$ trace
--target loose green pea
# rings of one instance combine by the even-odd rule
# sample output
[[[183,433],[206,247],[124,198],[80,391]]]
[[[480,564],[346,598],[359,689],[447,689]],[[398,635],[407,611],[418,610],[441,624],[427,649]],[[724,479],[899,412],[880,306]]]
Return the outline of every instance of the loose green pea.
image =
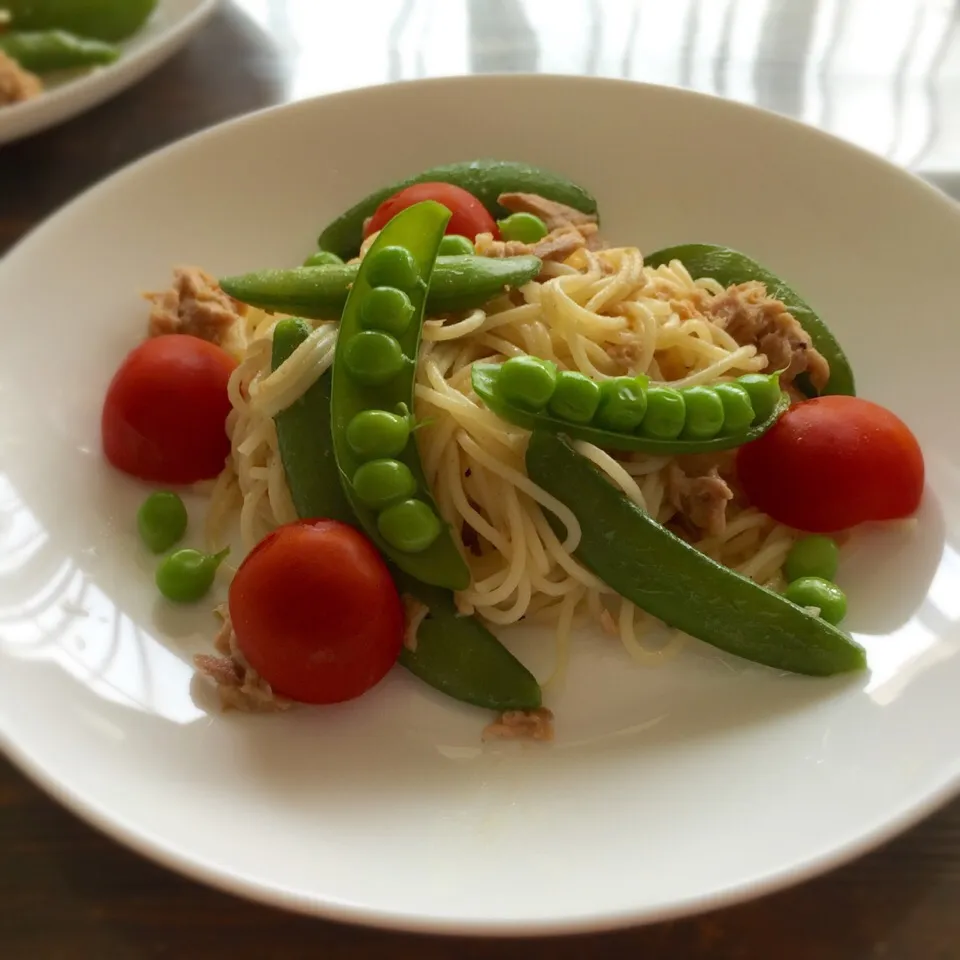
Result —
[[[398,337],[408,328],[414,313],[414,308],[409,296],[401,290],[393,287],[379,287],[370,291],[362,303],[360,309],[361,325],[366,329],[382,330]]]
[[[415,289],[421,279],[415,258],[405,247],[393,245],[383,247],[373,254],[368,269],[368,278],[372,287],[388,286],[408,291]]]
[[[497,387],[505,401],[530,411],[539,411],[545,407],[553,394],[557,379],[557,369],[555,363],[531,356],[519,356],[510,358],[501,365],[497,380]]]
[[[780,400],[781,393],[778,374],[747,374],[741,377],[736,381],[748,392],[754,411],[754,423],[761,423],[770,417]]]
[[[430,507],[423,501],[416,499],[407,499],[384,510],[377,518],[377,526],[382,537],[393,547],[407,553],[418,553],[428,548],[440,534],[442,527],[439,519]]]
[[[369,386],[376,386],[390,381],[403,370],[406,362],[400,345],[396,338],[385,332],[372,330],[358,332],[343,345],[345,366],[359,383]]]
[[[790,583],[784,592],[784,597],[801,607],[817,607],[820,611],[820,617],[827,622],[835,625],[842,621],[846,614],[847,602],[844,592],[835,584],[825,579],[811,576],[801,578]]]
[[[555,416],[570,423],[583,424],[589,423],[595,415],[600,402],[601,394],[600,385],[582,373],[575,371],[560,371],[557,376],[555,389],[549,401],[549,410]]]
[[[647,392],[647,411],[639,430],[641,435],[660,440],[672,440],[677,438],[683,430],[686,417],[686,409],[684,397],[679,391],[665,387],[651,387]]]
[[[347,425],[345,434],[348,444],[358,456],[365,459],[388,458],[395,457],[401,453],[407,444],[410,433],[409,417],[396,414],[383,410],[365,410],[356,414]]]
[[[229,554],[229,548],[214,555],[208,554],[189,548],[177,551],[165,558],[158,566],[155,577],[156,584],[163,597],[178,603],[190,603],[202,599],[211,588],[217,571],[224,558]]]
[[[525,212],[519,212],[510,215],[504,219],[497,221],[501,237],[505,241],[517,241],[528,244],[535,243],[547,235],[548,231],[546,225],[543,220],[533,214]]]
[[[723,427],[724,417],[724,410],[722,401],[712,388],[704,386],[692,386],[682,391],[686,408],[686,419],[681,435],[682,439],[701,440],[709,440],[716,436]]]
[[[443,237],[440,243],[438,251],[438,256],[452,256],[473,255],[475,252],[475,247],[473,242],[465,236],[453,234],[448,234]]]
[[[734,382],[716,384],[713,389],[721,401],[723,408],[723,434],[736,434],[746,431],[754,421],[755,413],[748,391],[740,383]]]
[[[308,267],[319,267],[331,265],[343,265],[344,261],[334,253],[327,251],[321,250],[312,254],[304,261],[303,266]]]
[[[353,479],[354,492],[365,504],[373,509],[383,509],[392,503],[412,497],[417,489],[417,481],[406,464],[394,459],[377,459],[365,463],[358,468]]]
[[[175,492],[161,491],[152,494],[144,501],[137,513],[137,527],[142,540],[153,553],[161,553],[167,550],[181,540],[187,530],[188,518],[186,508],[181,498]]]
[[[836,574],[839,563],[839,547],[833,539],[822,535],[812,535],[800,539],[795,542],[788,553],[783,568],[784,575],[788,582],[811,577],[832,581]]]
[[[634,377],[618,377],[603,381],[600,385],[600,403],[594,419],[594,424],[601,429],[624,433],[631,433],[640,425],[644,418],[647,408],[647,388],[649,381],[646,376],[641,375]]]

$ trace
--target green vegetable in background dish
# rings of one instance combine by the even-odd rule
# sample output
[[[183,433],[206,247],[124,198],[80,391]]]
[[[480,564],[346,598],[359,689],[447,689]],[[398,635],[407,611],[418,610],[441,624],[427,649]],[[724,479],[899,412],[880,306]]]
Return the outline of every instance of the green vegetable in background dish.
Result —
[[[418,354],[426,297],[437,250],[451,212],[431,200],[409,207],[392,219],[381,231],[360,266],[341,319],[333,370],[331,417],[334,452],[346,496],[367,534],[394,564],[424,582],[452,589],[463,589],[470,583],[470,573],[446,526],[441,521],[424,476],[415,443],[409,439],[409,408],[413,402],[415,359]],[[354,476],[367,460],[392,458],[404,463],[417,480],[417,495],[380,513],[363,502],[354,489]],[[378,285],[403,290],[414,306],[413,318],[397,336],[363,329],[364,302]],[[391,361],[379,376],[370,364],[350,364],[356,339],[371,335],[390,339],[407,362],[399,370]],[[390,418],[400,421],[406,417],[406,437]]]
[[[189,547],[177,551],[162,560],[157,569],[155,578],[158,589],[166,599],[179,603],[190,603],[198,601],[206,595],[212,586],[218,568],[229,552],[228,548],[212,556]]]
[[[339,320],[360,265],[355,263],[344,265],[332,264],[315,267],[303,267],[286,270],[268,270],[222,278],[219,282],[223,290],[239,301],[261,309],[314,319]],[[426,307],[432,315],[449,313],[479,307],[508,288],[521,286],[538,276],[542,265],[539,259],[529,255],[501,259],[465,255],[439,258],[432,274]]]
[[[701,439],[682,435],[689,418],[685,398],[693,391],[714,390],[706,387],[679,390],[663,387],[645,389],[646,377],[614,378],[600,385],[600,408],[592,421],[585,423],[561,418],[549,404],[546,412],[522,405],[504,396],[500,386],[501,371],[517,360],[536,359],[516,357],[501,365],[473,363],[471,374],[473,389],[481,400],[502,419],[530,430],[538,429],[565,434],[594,444],[604,449],[641,451],[646,453],[674,455],[715,452],[740,446],[763,435],[773,425],[789,404],[789,398],[780,392],[776,374],[760,376],[770,387],[752,381],[751,389],[763,400],[775,390],[779,399],[762,420],[756,417],[751,426],[738,432],[724,432]],[[603,390],[608,383],[614,384],[608,397],[616,397],[613,410],[608,409],[609,423],[616,417],[624,430],[606,429],[599,425],[603,411]],[[722,400],[716,397],[708,412],[711,431],[717,415],[724,416]],[[693,415],[701,432],[706,429],[700,418],[704,415],[702,409]]]
[[[149,549],[155,553],[161,553],[169,549],[182,539],[187,529],[188,519],[187,510],[180,496],[171,491],[160,491],[152,494],[144,501],[137,513],[137,523],[140,536]]]
[[[0,35],[0,50],[18,62],[24,69],[40,74],[55,71],[82,68],[112,63],[120,56],[119,47],[101,41],[78,37],[61,30],[27,32],[14,30]]]
[[[457,700],[491,710],[536,709],[542,704],[541,691],[533,675],[475,618],[458,614],[450,592],[425,584],[389,565],[399,591],[414,596],[429,609],[418,629],[416,649],[402,648],[400,664],[430,685]],[[280,454],[296,511],[301,519],[328,518],[358,526],[357,518],[344,492],[334,460],[330,412],[330,372],[321,375],[302,397],[275,416]],[[370,506],[385,506],[397,499],[409,498],[411,471],[398,461],[371,460],[361,466],[354,478],[356,496],[375,500]],[[310,334],[311,326],[301,319],[283,319],[274,328],[272,367],[275,371]]]
[[[529,244],[533,244],[544,238],[548,232],[547,227],[543,220],[531,213],[525,212],[517,212],[497,222],[501,237],[505,241],[516,241]]]
[[[494,217],[507,217],[510,212],[498,204],[500,194],[511,192],[532,193],[567,205],[587,214],[597,214],[596,200],[585,190],[567,179],[539,168],[518,162],[484,159],[435,167],[377,190],[356,204],[328,225],[320,235],[318,245],[322,249],[331,251],[346,259],[358,253],[362,241],[364,221],[374,213],[382,202],[408,186],[419,183],[434,182],[449,183],[466,190],[479,200]]]
[[[818,577],[831,582],[836,575],[839,564],[839,548],[835,540],[826,536],[816,534],[801,538],[792,545],[787,555],[783,569],[784,575],[788,583],[806,577]]]
[[[335,254],[328,251],[321,251],[315,252],[306,258],[303,264],[304,267],[338,266],[343,265],[343,260]]]
[[[811,338],[814,347],[827,361],[830,367],[830,378],[822,394],[838,394],[855,395],[855,386],[852,368],[840,345],[828,327],[815,311],[785,283],[748,256],[726,247],[708,244],[685,244],[658,250],[644,257],[644,263],[654,268],[678,259],[694,278],[712,277],[725,286],[759,280],[765,285],[769,296],[781,301]],[[796,385],[808,397],[816,396],[817,392],[804,373],[796,378]]]
[[[863,669],[867,664],[863,648],[822,618],[814,617],[785,598],[714,562],[660,525],[624,496],[591,462],[579,455],[565,438],[542,430],[532,433],[526,455],[528,477],[571,509],[581,525],[582,537],[575,555],[583,564],[620,595],[666,623],[725,651],[768,666],[808,675],[827,675]]]
[[[468,237],[455,234],[447,234],[442,238],[439,249],[439,257],[472,255],[476,252],[474,245]]]
[[[13,26],[19,30],[43,30],[58,29],[65,30],[80,36],[113,42],[124,40],[141,28],[157,6],[158,0],[0,0],[4,9],[8,10],[12,17]]]

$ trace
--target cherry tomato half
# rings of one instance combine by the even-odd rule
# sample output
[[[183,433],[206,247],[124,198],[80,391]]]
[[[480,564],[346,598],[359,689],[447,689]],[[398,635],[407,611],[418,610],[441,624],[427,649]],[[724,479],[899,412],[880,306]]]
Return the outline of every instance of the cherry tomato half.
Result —
[[[411,186],[400,191],[381,203],[364,229],[365,238],[384,227],[391,219],[403,210],[417,203],[432,199],[448,208],[452,214],[444,233],[466,236],[473,241],[479,233],[491,233],[495,239],[499,238],[499,232],[495,221],[480,201],[466,190],[450,184],[438,182],[428,182]]]
[[[146,340],[127,355],[108,388],[101,417],[102,446],[111,465],[140,479],[158,483],[184,484],[217,477],[231,448],[224,424],[231,407],[226,386],[237,362],[220,347],[190,335],[172,334]]]
[[[738,477],[750,502],[783,524],[814,533],[835,532],[866,521],[881,521],[909,517],[918,508],[924,484],[924,463],[919,444],[907,426],[891,412],[874,403],[855,397],[837,395],[816,398],[793,405],[765,435],[737,451]]]
[[[252,667],[271,685],[275,692],[298,701],[310,703],[335,703],[355,698],[379,682],[399,657],[405,622],[402,603],[382,557],[369,540],[351,526],[332,520],[309,520],[283,525],[260,542],[240,565],[229,590],[229,608],[238,646]]]

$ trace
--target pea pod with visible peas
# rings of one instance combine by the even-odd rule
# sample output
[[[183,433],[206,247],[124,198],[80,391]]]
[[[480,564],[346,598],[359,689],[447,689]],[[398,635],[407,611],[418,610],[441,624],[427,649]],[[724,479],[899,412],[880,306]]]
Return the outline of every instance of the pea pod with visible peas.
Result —
[[[532,432],[526,455],[528,477],[571,509],[580,523],[582,534],[576,557],[611,588],[642,609],[670,625],[730,653],[773,667],[807,675],[830,675],[866,668],[865,650],[823,618],[815,617],[789,600],[715,562],[667,530],[625,497],[591,462],[577,453],[565,438],[540,430]],[[560,523],[548,515],[555,527]]]
[[[319,236],[318,246],[346,258],[356,255],[361,245],[364,223],[375,212],[382,202],[405,188],[418,183],[440,182],[453,184],[467,191],[479,200],[494,217],[506,218],[510,212],[498,203],[500,194],[512,192],[532,193],[569,206],[588,214],[597,214],[596,200],[580,186],[556,174],[520,162],[484,159],[434,167],[373,192],[329,224]]]
[[[815,348],[828,362],[830,369],[829,381],[822,393],[856,395],[854,377],[850,363],[832,332],[815,311],[794,291],[775,275],[746,255],[726,247],[709,244],[685,244],[658,250],[644,257],[645,264],[654,268],[678,259],[694,278],[712,277],[725,286],[753,281],[763,282],[770,296],[782,302],[810,337]],[[796,378],[796,385],[808,397],[817,396],[817,391],[804,373]]]
[[[417,598],[429,608],[417,631],[416,649],[402,648],[399,663],[428,684],[457,700],[492,710],[535,709],[541,705],[541,691],[534,677],[476,618],[458,615],[450,592],[423,583],[390,565],[398,589]],[[298,401],[275,416],[280,454],[297,515],[302,519],[327,518],[358,526],[357,518],[344,492],[333,458],[330,409],[330,372],[322,374]],[[415,477],[406,465],[395,460],[368,460],[353,478],[357,494],[378,505],[409,498]],[[274,371],[307,339],[312,328],[301,319],[284,319],[274,330],[272,364]]]
[[[0,49],[26,70],[36,73],[43,73],[109,64],[118,59],[120,52],[116,46],[101,41],[79,37],[62,30],[38,31],[16,31],[0,34]]]
[[[9,11],[14,27],[19,30],[45,30],[56,29],[65,30],[80,36],[106,41],[115,42],[125,39],[140,29],[157,6],[158,0],[0,0],[0,8]]]
[[[238,301],[266,310],[314,319],[339,320],[360,265],[328,262],[286,270],[268,270],[223,278],[219,282],[223,290]],[[426,304],[431,314],[444,314],[478,307],[510,288],[521,286],[538,276],[542,265],[537,257],[527,255],[500,259],[468,255],[439,256],[432,275]],[[321,258],[322,250],[309,259]]]
[[[361,264],[342,315],[333,369],[331,416],[334,453],[345,493],[367,534],[396,566],[423,582],[453,589],[464,589],[470,582],[470,573],[446,526],[442,523],[423,474],[415,443],[409,437],[409,410],[413,402],[414,380],[428,286],[449,211],[433,201],[425,201],[403,210],[383,228]],[[393,458],[408,467],[416,482],[416,495],[385,506],[378,500],[376,506],[362,499],[355,484],[356,475],[367,461]],[[389,331],[365,328],[364,319],[371,320],[366,304],[377,289],[397,289],[407,296],[414,309],[402,311],[405,324],[389,323]]]
[[[758,438],[772,426],[790,403],[779,387],[777,375],[748,374],[727,385],[735,389],[723,393],[716,387],[693,387],[677,390],[665,386],[649,387],[646,376],[613,378],[597,385],[581,374],[556,371],[554,364],[531,356],[512,358],[499,365],[475,363],[471,372],[473,389],[481,400],[502,419],[528,429],[562,433],[607,449],[674,455],[713,452],[737,447]],[[728,407],[733,415],[727,420]]]

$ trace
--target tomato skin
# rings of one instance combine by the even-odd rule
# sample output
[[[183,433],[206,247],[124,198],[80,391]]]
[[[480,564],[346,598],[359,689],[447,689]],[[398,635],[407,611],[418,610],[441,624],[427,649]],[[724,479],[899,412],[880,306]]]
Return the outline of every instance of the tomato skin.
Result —
[[[186,484],[217,477],[231,448],[224,423],[231,407],[226,388],[237,361],[219,347],[190,335],[172,334],[146,340],[127,355],[108,387],[101,418],[102,446],[107,459],[115,468],[146,481],[167,484]]]
[[[364,228],[364,238],[381,229],[395,216],[408,207],[426,200],[433,200],[447,207],[452,214],[444,233],[466,236],[473,241],[479,233],[491,233],[496,240],[500,237],[496,222],[480,201],[466,190],[451,184],[436,182],[428,182],[407,187],[381,203]]]
[[[229,590],[229,610],[238,645],[248,662],[279,694],[304,703],[329,704],[356,698],[379,682],[399,657],[404,631],[404,608],[385,563],[373,544],[356,529],[334,520],[309,520],[283,525],[261,541],[240,565]]]
[[[895,415],[877,404],[856,397],[836,395],[811,399],[792,406],[765,435],[737,451],[738,477],[751,503],[783,524],[808,532],[829,534],[863,522],[898,519],[912,515],[919,506],[924,484],[924,461],[918,442],[906,425]]]

